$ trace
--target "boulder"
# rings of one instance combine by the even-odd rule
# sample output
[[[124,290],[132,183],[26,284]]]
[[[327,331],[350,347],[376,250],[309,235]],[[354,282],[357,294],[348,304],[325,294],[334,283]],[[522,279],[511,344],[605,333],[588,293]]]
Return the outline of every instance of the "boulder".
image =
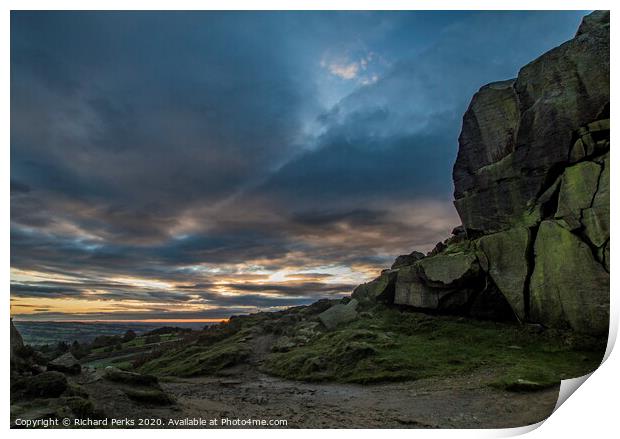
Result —
[[[416,266],[409,266],[407,267],[402,267],[398,272],[397,280],[395,286],[395,293],[394,304],[407,305],[419,308],[430,309],[437,309],[439,305],[439,298],[436,290],[424,284],[418,275]]]
[[[447,248],[447,244],[443,242],[438,242],[435,246],[431,251],[427,253],[427,256],[433,256],[438,254],[442,252]]]
[[[352,294],[352,297],[361,303],[368,302],[376,302],[393,303],[394,299],[394,287],[398,270],[385,270],[380,276],[372,281],[356,287]]]
[[[407,305],[421,309],[453,312],[461,310],[465,310],[471,296],[475,289],[471,289],[464,286],[456,288],[446,288],[428,285],[423,277],[421,277],[418,266],[404,267],[399,270],[395,288],[395,293],[394,304]]]
[[[420,276],[425,280],[428,285],[441,287],[456,286],[464,285],[469,280],[477,276],[480,268],[475,254],[470,252],[454,253],[456,254],[443,253],[422,259],[416,265],[419,269]]]
[[[78,360],[69,352],[68,352],[53,360],[47,364],[47,371],[56,371],[69,374],[79,374],[81,371],[81,366]]]
[[[356,319],[358,316],[356,309],[358,305],[357,299],[353,299],[346,304],[337,304],[323,312],[318,316],[322,324],[329,330],[335,329],[338,325],[350,322]]]
[[[526,307],[524,293],[526,279],[528,275],[528,259],[529,229],[521,227],[515,227],[506,231],[484,236],[478,242],[480,248],[485,255],[488,262],[487,271],[501,293],[506,299],[517,317],[522,321],[526,318]]]
[[[107,366],[104,370],[102,377],[110,381],[131,385],[148,386],[158,386],[158,381],[155,376],[125,371],[112,366]]]
[[[535,244],[535,264],[530,283],[530,320],[549,326],[559,327],[568,326],[576,331],[597,335],[607,335],[609,320],[609,274],[594,257],[590,248],[575,235],[551,219],[542,222],[538,231]]]
[[[413,265],[417,261],[425,257],[423,253],[417,251],[413,251],[413,252],[407,255],[402,255],[398,256],[393,264],[392,263],[391,269],[396,269],[404,266],[408,266]]]

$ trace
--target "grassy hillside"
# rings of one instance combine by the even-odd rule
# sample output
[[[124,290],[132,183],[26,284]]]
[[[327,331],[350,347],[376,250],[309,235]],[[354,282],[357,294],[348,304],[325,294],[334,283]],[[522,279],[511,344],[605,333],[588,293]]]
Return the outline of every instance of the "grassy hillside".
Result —
[[[583,375],[595,369],[601,361],[605,346],[602,342],[572,333],[545,329],[538,326],[499,323],[446,316],[435,316],[378,306],[361,313],[357,320],[340,326],[334,331],[326,331],[316,320],[316,313],[298,308],[285,312],[244,317],[206,332],[204,336],[171,350],[160,353],[140,367],[140,371],[159,375],[188,376],[214,374],[236,365],[252,362],[266,373],[295,380],[367,383],[457,375],[482,368],[492,371],[496,378],[488,384],[512,390],[524,390],[555,385],[562,379]]]

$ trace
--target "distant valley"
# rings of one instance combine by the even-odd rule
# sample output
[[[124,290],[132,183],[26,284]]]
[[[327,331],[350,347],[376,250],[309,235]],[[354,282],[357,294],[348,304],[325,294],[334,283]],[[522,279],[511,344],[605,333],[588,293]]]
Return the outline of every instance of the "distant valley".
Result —
[[[58,322],[51,321],[47,322],[20,321],[14,321],[15,325],[20,332],[26,344],[33,345],[37,345],[54,344],[60,342],[70,343],[76,340],[81,343],[92,342],[97,336],[106,335],[112,336],[117,335],[121,335],[127,331],[132,330],[137,334],[141,334],[165,326],[171,326],[194,329],[195,330],[203,328],[210,323],[182,322],[168,322],[164,323],[140,322]]]

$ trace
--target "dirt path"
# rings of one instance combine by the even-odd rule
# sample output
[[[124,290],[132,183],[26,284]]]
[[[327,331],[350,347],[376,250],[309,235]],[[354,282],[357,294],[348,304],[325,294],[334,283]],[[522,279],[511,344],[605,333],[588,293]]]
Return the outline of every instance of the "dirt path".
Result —
[[[493,374],[480,372],[455,378],[427,379],[412,382],[371,385],[301,383],[271,377],[252,370],[236,370],[228,377],[207,377],[187,379],[175,379],[161,384],[166,391],[175,396],[178,402],[176,417],[219,418],[286,419],[290,428],[434,428],[496,428],[521,426],[535,423],[549,416],[557,400],[559,387],[532,393],[514,393],[494,389],[486,386]]]

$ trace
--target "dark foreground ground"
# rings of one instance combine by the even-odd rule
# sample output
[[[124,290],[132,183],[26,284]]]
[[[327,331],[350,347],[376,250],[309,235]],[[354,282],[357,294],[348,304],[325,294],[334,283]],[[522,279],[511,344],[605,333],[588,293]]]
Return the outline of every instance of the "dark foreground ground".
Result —
[[[164,388],[176,396],[179,411],[177,416],[183,417],[285,419],[289,428],[491,428],[514,427],[532,424],[544,419],[550,415],[556,403],[559,388],[555,386],[541,391],[522,393],[502,391],[485,385],[494,378],[492,373],[473,373],[458,377],[369,385],[329,383],[300,383],[272,377],[256,372],[247,372],[234,379],[206,378],[177,379],[164,383]]]
[[[539,422],[551,414],[557,400],[558,386],[534,391],[516,392],[499,389],[488,384],[498,378],[495,371],[480,371],[453,377],[433,378],[395,383],[368,384],[320,383],[297,382],[269,376],[247,367],[230,370],[218,377],[170,378],[163,380],[161,387],[175,403],[165,404],[135,400],[125,393],[127,387],[111,384],[100,376],[101,371],[87,369],[79,376],[70,378],[70,382],[89,394],[88,400],[92,407],[85,407],[82,415],[75,416],[66,412],[72,423],[71,427],[76,427],[74,418],[97,421],[103,412],[109,423],[101,427],[123,427],[192,428],[197,419],[217,420],[217,425],[207,425],[202,428],[240,428],[238,425],[224,423],[242,420],[287,421],[280,428],[499,428],[523,426]],[[34,400],[12,406],[12,419],[45,419],[63,414],[61,405],[67,403],[66,397],[63,402],[51,400]],[[110,425],[113,418],[118,425]]]

